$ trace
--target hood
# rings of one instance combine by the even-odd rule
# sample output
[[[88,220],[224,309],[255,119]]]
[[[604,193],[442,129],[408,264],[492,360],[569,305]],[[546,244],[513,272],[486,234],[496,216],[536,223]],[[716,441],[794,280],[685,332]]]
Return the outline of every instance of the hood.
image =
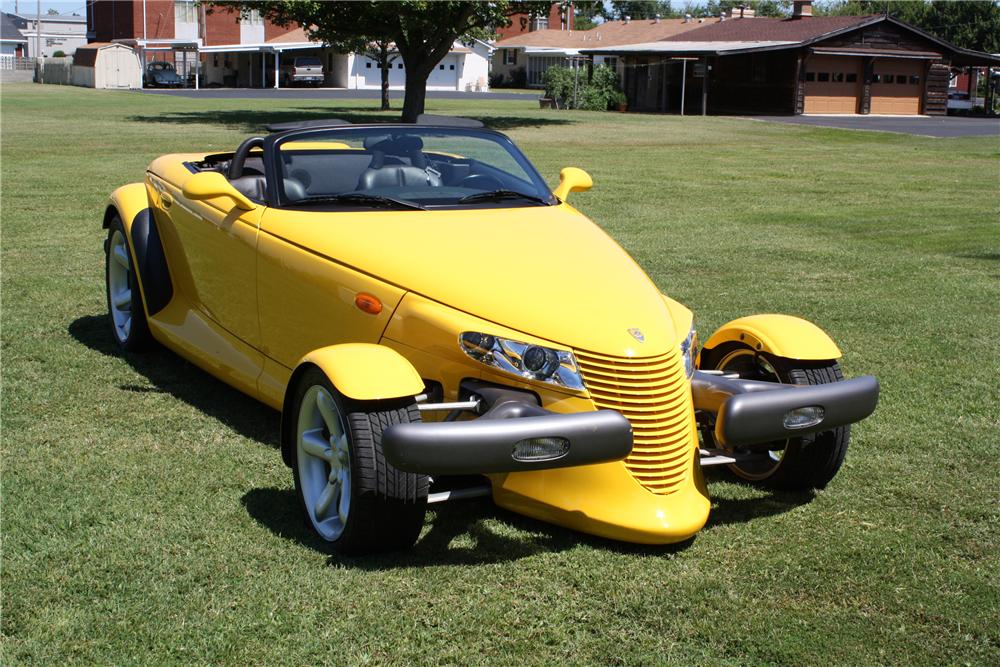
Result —
[[[569,205],[559,206],[440,211],[317,212],[268,209],[262,219],[262,230],[412,292],[486,320],[573,348],[615,356],[638,357],[656,355],[679,344],[668,310],[658,289],[624,250],[601,229]],[[639,330],[642,342],[629,331]]]

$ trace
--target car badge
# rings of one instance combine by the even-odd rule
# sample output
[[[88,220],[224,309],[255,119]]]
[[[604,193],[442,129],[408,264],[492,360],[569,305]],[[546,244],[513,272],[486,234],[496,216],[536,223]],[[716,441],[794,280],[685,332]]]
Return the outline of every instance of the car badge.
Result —
[[[641,330],[637,328],[629,328],[628,331],[638,342],[642,343],[645,339],[643,334]]]

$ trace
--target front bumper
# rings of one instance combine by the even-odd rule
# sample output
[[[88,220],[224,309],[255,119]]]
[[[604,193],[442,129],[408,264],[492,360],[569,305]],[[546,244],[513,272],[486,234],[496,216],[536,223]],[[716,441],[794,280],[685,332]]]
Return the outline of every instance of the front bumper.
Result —
[[[520,472],[579,466],[621,460],[629,454],[633,444],[631,423],[619,413],[608,410],[570,414],[555,414],[530,403],[508,402],[496,406],[479,418],[467,421],[406,423],[391,426],[382,435],[382,445],[387,461],[400,470],[429,474],[448,475]],[[516,457],[519,445],[543,439],[559,439],[565,442],[565,452],[557,457],[528,460]]]
[[[736,379],[696,371],[692,380],[692,391],[695,409],[715,414],[715,439],[723,447],[733,447],[767,443],[824,431],[859,421],[872,414],[878,402],[879,384],[873,376],[866,376],[827,384],[804,386]],[[790,412],[804,408],[821,408],[821,419],[800,429],[785,425]]]

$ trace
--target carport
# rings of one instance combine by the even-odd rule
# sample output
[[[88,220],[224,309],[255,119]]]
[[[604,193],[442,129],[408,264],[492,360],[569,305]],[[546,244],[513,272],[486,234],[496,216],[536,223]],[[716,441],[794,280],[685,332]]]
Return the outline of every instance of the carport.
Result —
[[[202,47],[201,52],[209,56],[236,54],[246,54],[250,56],[247,71],[251,88],[268,88],[268,74],[273,72],[273,89],[280,89],[280,74],[282,54],[286,52],[307,51],[314,51],[322,47],[315,42],[287,42],[274,41],[265,43],[247,44],[237,44]],[[259,54],[259,80],[255,78],[255,71],[258,67],[254,62],[253,54]],[[239,76],[239,63],[233,75],[223,74],[223,85],[226,85],[225,76]],[[224,71],[228,70],[228,59],[224,59]],[[217,69],[219,65],[212,65],[213,69]]]
[[[178,74],[185,78],[193,71],[194,77],[194,88],[199,89],[199,52],[201,48],[201,40],[167,39],[117,39],[113,42],[131,46],[138,51],[143,73],[149,60],[147,54],[154,56],[170,53],[173,57],[173,66],[177,68],[177,53],[182,53],[183,75],[179,69]],[[187,57],[193,53],[193,59]]]

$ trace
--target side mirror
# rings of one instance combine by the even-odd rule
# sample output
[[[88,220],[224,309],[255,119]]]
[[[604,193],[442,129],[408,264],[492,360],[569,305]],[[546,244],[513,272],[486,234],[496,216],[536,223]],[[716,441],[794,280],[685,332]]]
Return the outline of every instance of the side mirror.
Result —
[[[184,183],[182,192],[185,197],[192,200],[204,200],[222,197],[229,197],[237,207],[243,210],[253,210],[257,206],[244,195],[233,187],[231,183],[219,172],[207,171],[192,175]]]
[[[560,184],[554,191],[555,196],[562,201],[566,200],[569,193],[588,190],[592,187],[593,183],[592,179],[588,173],[580,168],[572,167],[568,167],[561,170],[560,175]]]

